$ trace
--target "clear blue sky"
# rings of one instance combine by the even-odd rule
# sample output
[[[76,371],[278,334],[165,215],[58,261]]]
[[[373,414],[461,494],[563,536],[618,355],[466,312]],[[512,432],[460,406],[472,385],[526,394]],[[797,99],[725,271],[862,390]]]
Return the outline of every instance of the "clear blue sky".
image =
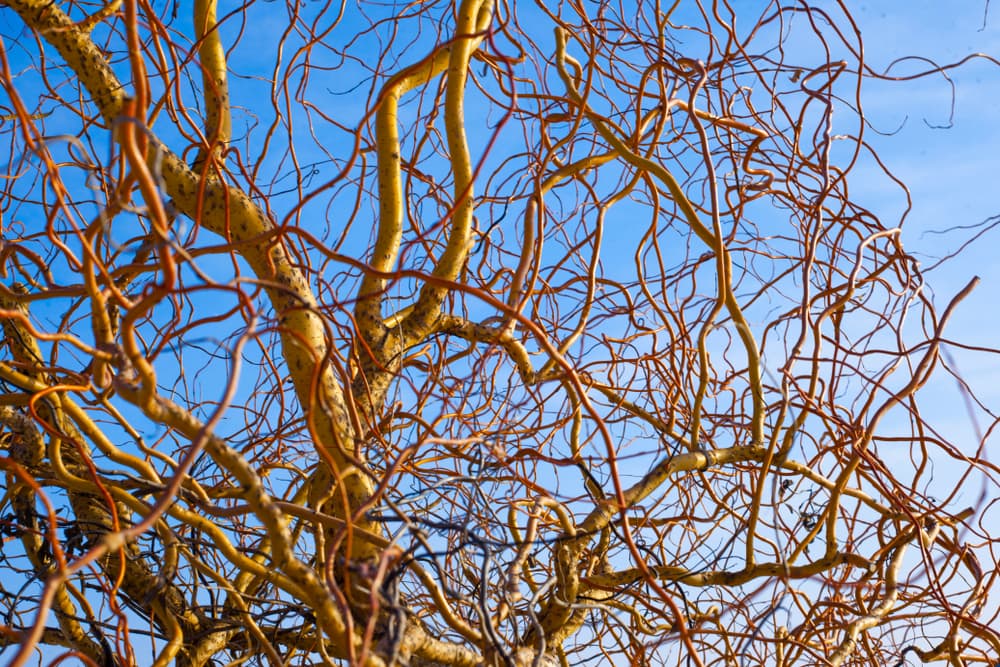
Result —
[[[1000,214],[1000,189],[997,178],[1000,168],[1000,66],[979,58],[947,73],[955,88],[939,74],[904,83],[869,83],[864,92],[865,113],[875,129],[885,132],[897,130],[892,136],[867,135],[892,170],[909,186],[913,205],[902,230],[905,247],[923,258],[923,267],[930,267],[982,230],[991,217]],[[850,3],[866,36],[867,56],[870,66],[882,72],[897,58],[920,54],[942,65],[958,61],[975,52],[1000,55],[1000,6],[987,7],[986,2],[937,2],[923,0],[905,3],[889,2]],[[948,336],[972,345],[997,347],[1000,324],[1000,264],[1000,231],[987,231],[956,260],[945,262],[925,275],[940,308],[976,274],[983,280],[977,289],[955,312]],[[972,445],[975,430],[956,382],[945,374],[937,374],[925,391],[934,393],[934,401],[926,401],[926,414],[949,435],[964,434]],[[1000,409],[1000,359],[996,355],[966,352],[952,347],[948,350],[968,382],[993,411]],[[881,188],[867,188],[865,178],[854,178],[854,191],[878,203],[872,207],[889,221],[899,216],[903,203],[898,196],[884,197]],[[927,63],[908,61],[895,65],[890,73],[911,74],[927,68]],[[980,416],[979,429],[991,425]],[[969,227],[942,234],[936,233],[956,227]]]
[[[984,61],[974,61],[948,72],[954,87],[940,74],[905,83],[867,83],[863,95],[864,110],[872,126],[867,137],[892,171],[909,186],[914,204],[902,229],[905,247],[923,256],[927,267],[977,232],[975,226],[1000,212],[997,181],[1000,165],[1000,66]],[[985,0],[963,2],[882,0],[878,2],[849,2],[865,36],[867,62],[874,70],[884,71],[895,58],[918,54],[947,65],[976,52],[1000,54],[1000,5],[988,14]],[[994,256],[1000,245],[1000,230],[988,232],[958,260],[944,263],[926,276],[940,307],[975,274],[983,278],[980,286],[956,313],[948,336],[973,345],[995,346],[1000,325],[1000,264]],[[976,431],[954,379],[938,373],[924,392],[934,398],[924,402],[930,420],[954,439],[967,438],[972,449]],[[949,352],[979,396],[1000,410],[1000,357],[954,349]],[[873,178],[866,178],[864,168],[855,171],[851,189],[862,202],[890,224],[902,214],[903,202],[898,189],[886,187],[886,181],[869,165]],[[365,90],[329,97],[329,112],[343,115],[350,127],[361,118]],[[246,104],[269,89],[269,81],[233,78],[236,103]],[[275,39],[283,23],[276,17],[274,21],[256,21],[247,40]],[[241,60],[237,69],[246,76],[271,78],[270,63]],[[895,66],[891,72],[904,76],[927,68],[927,64],[908,60]],[[235,132],[255,118],[239,109],[234,116]],[[331,153],[345,155],[344,146],[331,139]],[[304,163],[327,158],[310,152],[301,156]],[[289,172],[288,164],[270,167],[277,173]],[[759,3],[747,1],[755,17]],[[337,34],[343,36],[351,24],[348,20]],[[980,413],[979,429],[990,426]],[[334,167],[324,167],[322,178],[327,178]],[[935,232],[957,227],[969,227],[941,234]],[[881,137],[875,130],[893,134]]]

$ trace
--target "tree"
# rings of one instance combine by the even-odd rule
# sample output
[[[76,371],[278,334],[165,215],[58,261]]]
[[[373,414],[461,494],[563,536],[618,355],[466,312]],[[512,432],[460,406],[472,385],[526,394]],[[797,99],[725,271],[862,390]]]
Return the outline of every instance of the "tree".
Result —
[[[990,599],[998,538],[980,523],[988,504],[966,507],[932,483],[935,467],[995,495],[996,469],[980,447],[954,443],[921,415],[921,390],[934,372],[951,372],[941,357],[947,319],[976,281],[936,309],[918,264],[903,246],[899,232],[848,192],[857,165],[872,162],[859,90],[866,80],[893,78],[870,68],[848,11],[789,2],[753,9],[719,4],[425,2],[404,6],[307,2],[185,3],[4,0],[3,77],[9,169],[3,184],[2,318],[3,641],[12,664],[69,657],[88,665],[287,665],[814,664],[995,663],[1000,653],[996,601]]]

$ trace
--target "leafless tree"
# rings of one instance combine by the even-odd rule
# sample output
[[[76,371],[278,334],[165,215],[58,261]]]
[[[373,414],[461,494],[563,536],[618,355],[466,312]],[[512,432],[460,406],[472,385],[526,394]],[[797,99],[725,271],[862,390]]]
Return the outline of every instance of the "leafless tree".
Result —
[[[475,0],[396,3],[2,0],[5,174],[2,187],[0,415],[4,488],[0,509],[3,656],[14,665],[72,659],[87,665],[738,665],[996,664],[1000,653],[994,582],[1000,532],[981,522],[997,492],[997,472],[980,443],[955,443],[921,415],[922,387],[942,363],[948,317],[975,283],[936,307],[894,221],[881,220],[848,190],[858,163],[882,165],[867,143],[862,85],[889,76],[864,62],[861,36],[844,5],[797,2],[554,3]],[[950,489],[974,485],[984,500],[968,507]],[[993,423],[993,413],[966,387],[969,408]],[[905,189],[883,166],[886,187]]]

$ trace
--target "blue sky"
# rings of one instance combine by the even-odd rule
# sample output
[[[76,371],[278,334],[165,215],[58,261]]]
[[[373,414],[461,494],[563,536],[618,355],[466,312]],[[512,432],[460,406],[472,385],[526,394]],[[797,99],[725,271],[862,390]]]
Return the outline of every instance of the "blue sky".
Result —
[[[914,202],[903,228],[904,246],[925,256],[925,267],[976,232],[972,227],[1000,212],[996,174],[1000,172],[1000,68],[985,61],[974,61],[948,73],[956,85],[953,115],[950,83],[938,74],[906,83],[866,83],[863,105],[874,130],[894,133],[887,137],[870,130],[867,137],[893,172],[909,185]],[[984,2],[884,2],[851,3],[865,36],[868,65],[881,72],[897,57],[918,53],[945,65],[975,52],[1000,53],[1000,16],[986,15]],[[926,277],[940,307],[975,274],[983,278],[980,287],[958,309],[948,335],[973,345],[994,346],[1000,323],[997,304],[1000,299],[1000,263],[994,258],[1000,239],[999,232],[989,232],[959,259],[944,264]],[[974,442],[976,429],[968,414],[962,394],[948,374],[938,374],[923,392],[932,399],[924,402],[929,418],[952,437]],[[270,90],[271,66],[268,60],[242,60],[233,66],[245,79],[233,76],[234,100],[239,107],[233,118],[237,137],[245,124],[256,122],[252,105]],[[855,171],[851,190],[870,208],[887,221],[896,221],[903,211],[903,199],[870,164]],[[997,356],[951,349],[951,354],[977,393],[993,406],[1000,406],[1000,361]],[[316,90],[325,87],[339,94],[326,96],[326,112],[343,117],[349,128],[359,121],[369,89],[341,90],[330,80],[316,79]],[[244,48],[260,40],[276,40],[283,24],[280,16],[250,23]],[[329,135],[331,153],[343,156],[347,133]],[[920,62],[904,62],[894,67],[894,73],[907,74],[925,68]],[[337,39],[348,39],[354,25],[349,17],[335,34]],[[303,163],[324,160],[326,155],[311,151],[300,156]],[[287,163],[279,166],[272,161],[263,168],[279,174],[289,172]],[[377,32],[363,37],[369,51],[379,42]],[[326,165],[316,179],[329,178],[334,167]],[[217,388],[207,382],[203,392],[208,399]],[[937,234],[943,229],[970,226],[969,230]],[[305,131],[304,117],[295,116],[296,126]],[[366,237],[369,229],[359,223],[358,237]],[[275,202],[284,206],[295,197],[290,195]],[[260,146],[246,145],[247,156]],[[408,58],[421,50],[416,47],[406,53]],[[260,180],[269,180],[266,170]]]
[[[947,73],[955,87],[938,74],[908,82],[868,83],[863,96],[867,116],[874,127],[884,133],[898,129],[892,136],[867,135],[890,167],[910,189],[913,206],[903,226],[904,247],[922,257],[925,268],[956,250],[1000,211],[997,178],[1000,167],[1000,67],[984,59],[975,59]],[[867,58],[873,68],[883,72],[894,59],[918,53],[943,65],[958,61],[972,53],[1000,54],[1000,17],[995,6],[984,18],[984,2],[907,2],[905,11],[896,3],[862,3],[856,16],[867,37]],[[1000,229],[986,232],[957,259],[945,262],[925,275],[940,308],[976,274],[982,279],[978,288],[957,308],[947,335],[972,346],[996,347],[1000,316],[1000,263],[995,255],[1000,244]],[[963,434],[972,444],[976,431],[954,379],[938,373],[923,393],[933,392],[933,400],[926,402],[927,415],[949,435]],[[995,409],[1000,405],[1000,357],[994,354],[964,352],[951,346],[949,353],[977,394]],[[896,192],[885,198],[882,187],[866,188],[866,178],[854,180],[854,191],[878,203],[872,207],[889,221],[898,217],[905,204]],[[908,61],[897,64],[890,72],[902,75],[926,69],[926,63]],[[990,426],[980,414],[979,429]]]

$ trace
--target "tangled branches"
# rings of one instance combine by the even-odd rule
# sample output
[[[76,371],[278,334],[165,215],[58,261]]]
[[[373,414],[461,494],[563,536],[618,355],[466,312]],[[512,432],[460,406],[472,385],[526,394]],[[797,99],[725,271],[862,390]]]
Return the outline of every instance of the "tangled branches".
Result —
[[[396,7],[195,0],[192,15],[180,2],[4,0],[3,84],[11,103],[1,128],[10,145],[2,199],[0,417],[5,491],[1,505],[3,652],[15,665],[72,656],[90,665],[351,665],[762,664],[900,664],[913,659],[969,664],[1000,657],[991,589],[997,536],[981,527],[986,505],[932,493],[935,468],[995,495],[997,471],[978,448],[952,443],[920,412],[921,389],[940,367],[948,320],[975,281],[938,310],[896,224],[883,221],[848,191],[859,165],[876,165],[887,184],[906,194],[867,144],[861,85],[873,77],[850,15],[789,2],[747,16],[719,3],[622,6],[461,0]]]

